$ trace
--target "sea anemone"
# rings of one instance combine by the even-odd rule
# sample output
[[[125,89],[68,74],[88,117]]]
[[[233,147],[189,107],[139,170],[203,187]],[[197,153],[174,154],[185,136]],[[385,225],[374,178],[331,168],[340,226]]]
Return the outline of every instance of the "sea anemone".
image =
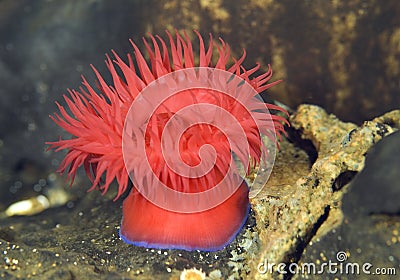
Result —
[[[199,42],[199,55],[195,57],[191,41],[185,32],[183,36],[176,32],[176,39],[168,32],[169,45],[159,36],[149,36],[153,46],[144,38],[144,43],[148,58],[148,63],[135,43],[131,41],[134,51],[134,59],[128,54],[128,65],[113,51],[114,60],[107,56],[106,63],[112,77],[112,85],[108,85],[96,69],[92,66],[98,80],[98,92],[83,78],[83,87],[78,91],[69,89],[69,96],[63,95],[70,112],[57,102],[60,113],[51,116],[55,123],[71,134],[72,138],[49,142],[51,149],[68,151],[59,168],[59,172],[68,174],[72,182],[79,167],[83,166],[92,183],[90,190],[98,188],[105,194],[114,178],[119,184],[116,200],[127,190],[130,178],[134,186],[123,204],[123,217],[119,236],[126,242],[144,247],[214,250],[221,249],[235,237],[245,222],[249,211],[248,187],[232,155],[236,156],[243,165],[246,173],[270,153],[263,144],[262,135],[266,135],[275,144],[284,130],[285,118],[270,114],[268,109],[286,112],[280,107],[262,102],[257,96],[280,81],[268,83],[272,75],[272,69],[258,76],[254,75],[260,68],[259,64],[247,70],[242,66],[246,53],[236,60],[231,56],[229,46],[220,38],[220,44],[215,44],[211,37],[206,48],[202,36],[196,32]]]

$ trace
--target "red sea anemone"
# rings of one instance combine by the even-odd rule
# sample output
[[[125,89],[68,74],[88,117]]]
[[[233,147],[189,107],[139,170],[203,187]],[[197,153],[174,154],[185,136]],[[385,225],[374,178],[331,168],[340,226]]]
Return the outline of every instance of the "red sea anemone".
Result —
[[[283,131],[284,118],[269,114],[268,109],[285,111],[277,106],[264,103],[255,96],[278,82],[267,83],[272,75],[271,69],[258,76],[253,76],[260,66],[247,70],[242,65],[245,53],[237,61],[231,56],[229,46],[220,38],[220,44],[214,44],[211,35],[207,49],[200,34],[196,31],[199,41],[199,56],[195,57],[190,39],[185,32],[183,38],[177,31],[175,41],[168,31],[169,47],[160,36],[150,36],[153,47],[144,39],[144,44],[149,58],[147,62],[137,46],[131,41],[134,51],[134,59],[128,54],[128,65],[113,51],[114,60],[107,56],[106,63],[112,77],[113,85],[108,85],[96,69],[92,67],[98,79],[98,92],[83,77],[83,86],[79,91],[69,90],[69,96],[64,96],[70,112],[57,103],[60,113],[51,117],[55,123],[71,134],[72,138],[49,142],[51,149],[68,151],[59,169],[61,173],[67,172],[72,181],[78,169],[82,165],[93,184],[90,190],[98,188],[105,194],[114,178],[119,184],[117,199],[126,191],[130,178],[134,186],[124,202],[120,236],[127,243],[148,247],[212,250],[220,249],[231,241],[240,230],[246,220],[249,209],[248,189],[231,154],[235,154],[248,173],[251,166],[257,165],[268,152],[262,142],[262,133],[275,142]]]

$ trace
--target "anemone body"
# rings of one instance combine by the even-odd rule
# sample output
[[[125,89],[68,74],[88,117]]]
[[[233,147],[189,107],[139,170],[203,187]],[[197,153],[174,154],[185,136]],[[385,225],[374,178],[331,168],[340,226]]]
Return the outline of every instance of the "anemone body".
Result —
[[[79,167],[83,166],[93,184],[89,191],[98,188],[105,194],[114,178],[118,183],[117,199],[128,189],[129,176],[147,177],[140,173],[140,159],[132,159],[135,163],[131,169],[127,169],[123,153],[123,141],[124,127],[131,105],[147,86],[161,77],[177,71],[197,67],[207,67],[226,71],[250,84],[256,93],[263,92],[278,82],[268,83],[272,75],[271,69],[258,76],[252,75],[260,68],[258,64],[251,69],[246,70],[242,65],[246,52],[237,60],[231,57],[229,46],[221,39],[219,44],[214,43],[211,36],[207,48],[199,33],[196,32],[199,42],[199,55],[194,54],[191,41],[185,32],[183,37],[177,32],[175,38],[167,32],[168,44],[159,36],[150,36],[151,43],[144,39],[148,60],[146,60],[135,43],[131,41],[134,51],[134,57],[129,55],[127,64],[113,51],[114,60],[107,56],[106,62],[112,78],[112,85],[107,84],[97,70],[92,66],[98,80],[97,91],[83,77],[83,86],[78,90],[69,90],[69,96],[63,95],[70,112],[57,103],[59,112],[51,116],[54,122],[72,135],[71,139],[62,139],[49,143],[56,151],[67,150],[67,154],[59,167],[59,172],[67,174],[72,181]],[[249,153],[241,158],[249,157],[253,166],[260,161],[261,136],[257,121],[249,117],[246,112],[233,98],[221,96],[218,92],[194,90],[189,93],[183,92],[168,100],[152,114],[143,133],[146,155],[153,173],[169,188],[179,192],[194,193],[210,190],[221,181],[228,168],[232,151],[240,155],[241,147],[233,147],[226,136],[213,124],[198,124],[187,129],[178,142],[180,160],[193,167],[200,163],[199,151],[205,144],[213,146],[218,154],[214,165],[207,174],[198,178],[185,178],[176,174],[166,163],[161,150],[161,137],[166,123],[181,109],[193,103],[207,103],[220,106],[235,115],[244,131],[249,144]],[[246,220],[249,210],[248,188],[245,182],[239,177],[232,176],[234,181],[238,181],[238,187],[232,190],[232,194],[219,205],[196,213],[180,213],[159,207],[147,199],[137,188],[133,188],[123,205],[123,214],[120,236],[125,242],[141,246],[157,248],[176,248],[190,250],[217,250],[228,244],[240,230]],[[265,128],[266,132],[271,131],[279,136],[284,131],[283,124],[285,119],[271,114]],[[282,108],[266,103],[267,108],[284,111]],[[148,181],[134,181],[142,185]],[[157,187],[152,190],[157,194]]]

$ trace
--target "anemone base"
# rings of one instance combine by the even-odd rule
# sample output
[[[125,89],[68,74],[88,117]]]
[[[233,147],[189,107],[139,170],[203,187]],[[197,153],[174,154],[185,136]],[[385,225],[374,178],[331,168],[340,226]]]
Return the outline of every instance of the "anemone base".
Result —
[[[244,181],[233,195],[221,204],[211,209],[202,212],[194,213],[179,213],[166,210],[155,205],[145,198],[134,187],[123,203],[123,216],[120,231],[120,237],[126,243],[149,248],[168,249],[175,249],[211,251],[220,250],[231,242],[240,231],[247,219],[250,207],[248,196],[248,187]]]

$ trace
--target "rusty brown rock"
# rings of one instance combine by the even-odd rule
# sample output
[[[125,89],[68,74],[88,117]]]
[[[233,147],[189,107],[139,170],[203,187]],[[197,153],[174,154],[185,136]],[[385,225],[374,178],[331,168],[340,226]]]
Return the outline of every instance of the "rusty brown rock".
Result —
[[[282,194],[276,196],[269,194],[255,198],[252,202],[256,214],[257,226],[262,245],[259,253],[256,258],[252,255],[248,258],[251,274],[250,279],[276,279],[284,275],[276,273],[276,264],[273,269],[275,273],[266,272],[261,274],[257,269],[262,270],[266,260],[270,264],[287,263],[296,263],[311,239],[322,235],[342,222],[341,200],[344,186],[351,180],[356,173],[362,170],[367,152],[376,142],[400,128],[400,110],[390,112],[382,116],[366,122],[359,127],[351,123],[343,123],[334,116],[326,113],[322,108],[311,105],[301,105],[298,109],[290,118],[290,122],[294,131],[294,143],[304,144],[303,140],[311,140],[317,154],[315,162],[309,162],[310,169],[304,170],[304,162],[307,157],[292,152],[296,159],[288,157],[290,152],[285,151],[285,156],[279,155],[276,163],[284,167],[278,169],[281,180],[289,182]],[[275,169],[267,185],[274,184]],[[285,143],[287,149],[296,150],[292,143]],[[289,164],[280,164],[282,160],[291,162]],[[286,178],[282,178],[282,174],[286,174]]]

